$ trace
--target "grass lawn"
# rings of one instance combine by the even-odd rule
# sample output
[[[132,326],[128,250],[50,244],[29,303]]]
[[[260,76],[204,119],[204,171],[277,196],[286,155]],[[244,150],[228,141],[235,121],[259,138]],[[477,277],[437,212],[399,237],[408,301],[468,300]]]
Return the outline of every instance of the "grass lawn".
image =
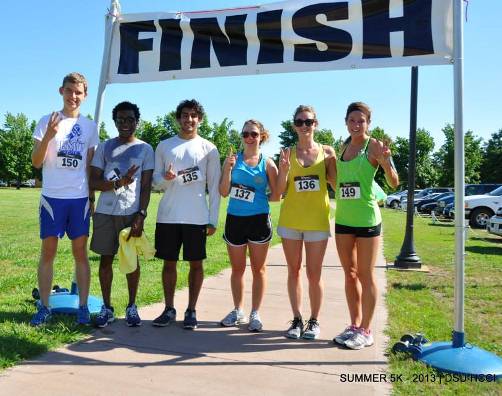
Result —
[[[39,189],[21,189],[1,188],[0,193],[0,340],[0,369],[11,366],[23,359],[35,356],[64,344],[73,342],[81,339],[91,332],[91,328],[75,325],[73,317],[60,316],[49,325],[39,329],[35,329],[29,326],[29,321],[35,310],[34,301],[31,296],[32,289],[37,286],[37,268],[40,246],[38,218]],[[155,259],[147,262],[141,260],[141,278],[137,301],[139,307],[164,300],[161,281],[162,260]],[[225,245],[222,236],[227,204],[226,200],[222,200],[217,234],[208,238],[207,249],[208,257],[204,266],[206,276],[215,274],[230,266]],[[65,237],[60,243],[54,267],[54,284],[64,287],[69,287],[73,277],[74,267],[70,241]],[[112,292],[112,301],[117,315],[124,316],[127,301],[127,291],[126,278],[118,270],[118,263],[116,263]],[[161,194],[152,193],[148,216],[145,223],[146,235],[153,244],[156,213]],[[99,256],[89,251],[91,267],[91,295],[101,296],[98,277]],[[186,287],[187,282],[188,263],[180,262],[178,266],[178,288]],[[271,203],[273,224],[277,224],[279,212],[279,203]],[[279,243],[279,238],[274,234],[273,244]]]
[[[389,312],[389,325],[387,331],[391,341],[389,348],[405,333],[423,332],[430,341],[450,341],[454,323],[454,223],[443,223],[432,226],[430,219],[415,217],[414,232],[416,250],[423,263],[429,267],[430,273],[387,271],[387,304]],[[465,273],[465,327],[466,341],[502,357],[502,333],[499,328],[502,323],[502,238],[487,233],[483,230],[471,230],[466,244]],[[420,362],[416,362],[402,354],[395,355],[390,353],[390,373],[402,374],[406,382],[394,384],[394,394],[417,395],[502,395],[502,383],[462,383],[440,384],[431,380],[414,383],[411,380],[414,374],[437,374],[434,370],[427,368]],[[403,241],[406,217],[403,212],[386,209],[382,211],[385,230],[384,241],[384,254],[388,262],[393,262],[400,249]]]

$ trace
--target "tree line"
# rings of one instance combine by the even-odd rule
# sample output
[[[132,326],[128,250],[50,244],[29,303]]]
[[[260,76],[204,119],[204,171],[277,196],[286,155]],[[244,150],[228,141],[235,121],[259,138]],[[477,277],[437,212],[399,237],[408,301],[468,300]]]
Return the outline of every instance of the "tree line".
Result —
[[[41,178],[41,172],[31,166],[32,135],[36,125],[36,121],[31,121],[22,113],[15,115],[8,112],[0,129],[0,179],[8,181],[17,181],[18,185],[25,180],[33,178]],[[417,129],[416,144],[416,188],[422,188],[433,186],[454,186],[454,126],[448,123],[442,129],[445,139],[444,144],[435,151],[435,142],[429,131],[422,129]],[[502,128],[492,134],[486,143],[472,131],[467,131],[465,135],[465,183],[485,183],[502,182],[502,167],[499,163],[502,158]],[[226,117],[220,122],[210,122],[206,116],[199,127],[199,134],[214,143],[220,152],[220,158],[222,162],[231,147],[235,153],[241,148],[240,131],[235,128],[233,122]],[[161,140],[174,136],[179,132],[179,126],[176,121],[175,110],[162,116],[158,116],[155,121],[141,120],[137,130],[137,137],[149,143],[155,149]],[[409,155],[409,139],[404,137],[397,137],[391,144],[394,162],[401,181],[401,188],[406,188],[407,182]],[[333,132],[329,129],[316,130],[315,140],[320,143],[329,145],[334,147],[339,156],[344,142],[342,137],[335,139]],[[298,139],[291,120],[281,122],[282,129],[279,133],[280,146],[285,147],[293,146]],[[382,128],[377,127],[371,130],[372,136],[380,140],[391,139]],[[100,141],[110,138],[103,121],[99,127]],[[380,185],[388,192],[390,191],[384,180],[383,171],[379,170],[376,177]],[[277,154],[275,160],[279,160]]]

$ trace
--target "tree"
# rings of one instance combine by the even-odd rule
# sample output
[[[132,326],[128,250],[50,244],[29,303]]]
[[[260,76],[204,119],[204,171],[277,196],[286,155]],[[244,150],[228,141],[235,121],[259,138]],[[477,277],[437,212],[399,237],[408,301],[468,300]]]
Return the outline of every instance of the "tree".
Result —
[[[493,133],[484,147],[484,158],[481,169],[481,180],[485,183],[502,183],[502,167],[500,163],[502,159],[502,128],[497,132]]]
[[[441,186],[454,186],[454,126],[448,123],[442,130],[445,135],[445,142],[434,156],[434,164],[437,169],[441,169],[441,173],[438,181]],[[482,139],[475,136],[473,132],[469,130],[464,134],[465,180],[466,183],[479,183],[480,179],[480,170],[483,157],[482,145]]]
[[[32,135],[36,125],[36,122],[29,122],[26,116],[22,113],[15,115],[7,112],[5,116],[4,128],[0,130],[0,177],[9,180],[16,180],[18,189],[22,181],[33,177],[33,168],[31,162],[31,154],[33,146],[32,139]]]
[[[101,122],[99,128],[99,138],[100,142],[102,142],[109,139],[110,137],[107,132],[106,127],[104,122]]]
[[[153,147],[154,151],[160,142],[160,141],[176,135],[178,134],[180,128],[176,118],[175,111],[173,111],[161,117],[157,117],[155,123],[152,123],[148,121],[141,120],[136,131],[136,136],[140,139],[150,144]]]
[[[219,151],[221,164],[224,161],[228,154],[231,144],[229,139],[231,128],[234,122],[227,120],[229,119],[225,118],[221,123],[213,123],[213,132],[211,140],[215,145]],[[234,152],[236,151],[234,146],[233,148]]]
[[[416,134],[416,167],[415,184],[417,188],[423,188],[437,185],[439,176],[432,158],[432,153],[435,146],[434,139],[427,130],[419,128]],[[406,188],[408,184],[409,164],[409,139],[401,137],[397,137],[391,148],[395,165],[399,175],[401,185]]]

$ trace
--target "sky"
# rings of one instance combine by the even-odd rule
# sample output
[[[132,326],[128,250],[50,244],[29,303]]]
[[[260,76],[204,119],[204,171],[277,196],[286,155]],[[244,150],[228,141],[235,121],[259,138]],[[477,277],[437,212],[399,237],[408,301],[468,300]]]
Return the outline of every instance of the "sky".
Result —
[[[151,121],[173,110],[182,99],[195,98],[203,104],[210,122],[221,122],[225,117],[234,122],[234,127],[239,130],[246,119],[255,118],[261,120],[272,135],[271,142],[263,147],[264,153],[271,155],[278,151],[281,122],[290,118],[298,104],[311,104],[316,109],[320,128],[330,128],[336,138],[347,135],[344,118],[347,105],[354,101],[365,101],[372,109],[372,127],[381,127],[392,137],[409,137],[410,85],[411,68],[407,67],[375,69],[275,74],[255,76],[239,76],[128,84],[111,84],[106,87],[102,118],[110,135],[115,137],[116,133],[111,117],[112,108],[121,101],[128,100],[139,105],[143,119]],[[0,26],[0,114],[3,124],[5,113],[24,113],[29,119],[38,121],[44,114],[61,109],[62,103],[58,90],[64,75],[72,71],[78,71],[85,75],[89,82],[88,96],[81,109],[83,114],[94,114],[104,42],[105,15],[110,4],[110,0],[93,0],[83,1],[53,0],[42,2],[34,0],[1,0],[2,22]],[[502,128],[501,94],[502,90],[502,25],[499,20],[502,13],[502,0],[469,0],[464,31],[464,130],[471,130],[486,141],[491,134]],[[444,141],[441,129],[448,123],[453,123],[453,66],[424,66],[419,68],[418,103],[418,127],[428,130],[434,138],[437,150]],[[271,3],[274,1],[232,0],[121,0],[122,13],[186,11],[203,10]]]

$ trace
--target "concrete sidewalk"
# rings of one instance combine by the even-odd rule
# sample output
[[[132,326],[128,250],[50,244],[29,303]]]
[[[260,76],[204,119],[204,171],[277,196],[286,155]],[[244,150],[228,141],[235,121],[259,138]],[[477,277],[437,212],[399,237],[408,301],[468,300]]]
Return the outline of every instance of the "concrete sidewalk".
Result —
[[[321,327],[321,339],[312,341],[286,339],[283,335],[292,317],[286,287],[287,269],[280,244],[270,250],[268,260],[268,287],[260,314],[264,324],[264,331],[260,333],[249,333],[245,324],[239,328],[221,328],[217,322],[233,307],[229,282],[230,270],[205,280],[197,309],[199,328],[193,332],[181,329],[181,324],[164,328],[153,328],[150,322],[163,310],[164,304],[156,304],[139,310],[144,324],[137,328],[128,328],[122,318],[103,330],[98,330],[87,340],[47,353],[35,360],[25,362],[0,374],[0,393],[22,395],[135,395],[158,394],[192,395],[198,393],[221,396],[226,394],[253,395],[315,394],[320,395],[389,394],[392,388],[384,382],[354,382],[353,374],[382,374],[387,368],[387,360],[383,353],[387,340],[383,333],[387,317],[383,295],[385,291],[385,263],[382,256],[376,268],[380,294],[373,323],[375,345],[357,352],[333,345],[332,338],[347,326],[348,316],[344,295],[343,276],[333,238],[330,238],[324,264],[325,299],[319,320]],[[175,301],[180,321],[187,303],[187,289],[177,292]],[[246,273],[245,309],[249,312],[251,276],[249,267]],[[304,272],[304,317],[308,319],[309,309]]]

